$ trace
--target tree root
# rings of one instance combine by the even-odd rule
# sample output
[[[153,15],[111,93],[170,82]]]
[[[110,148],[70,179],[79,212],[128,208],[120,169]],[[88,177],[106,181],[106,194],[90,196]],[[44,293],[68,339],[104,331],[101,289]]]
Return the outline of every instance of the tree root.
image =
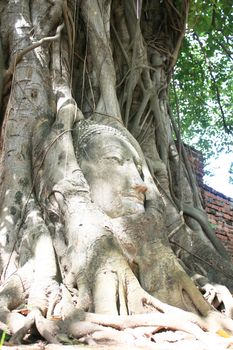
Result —
[[[217,309],[219,308],[227,317],[232,318],[233,316],[233,298],[228,288],[222,285],[206,283],[206,284],[199,289],[203,292],[204,292],[204,298],[212,305]]]
[[[200,319],[198,325],[190,320],[193,315],[185,312],[171,313],[155,313],[125,316],[114,316],[89,313],[85,313],[86,321],[81,321],[74,319],[56,320],[52,321],[47,319],[42,316],[39,310],[33,310],[25,319],[25,325],[17,332],[12,337],[9,344],[21,344],[27,333],[32,331],[34,325],[40,334],[48,343],[57,344],[66,343],[74,344],[76,338],[79,342],[91,345],[96,344],[109,344],[147,345],[149,346],[156,334],[162,330],[183,331],[183,338],[188,337],[184,334],[189,334],[209,348],[211,346],[216,349],[216,339],[220,343],[221,339],[216,338],[215,342],[211,340],[211,335],[205,331],[207,330],[207,323]],[[227,345],[231,343],[231,338],[224,340]],[[179,341],[179,335],[177,340],[172,341]],[[174,333],[173,337],[177,338]]]
[[[55,323],[52,323],[52,321],[46,320],[42,315],[40,310],[38,309],[34,309],[25,317],[25,321],[23,327],[20,328],[12,337],[10,343],[15,344],[20,344],[22,343],[25,336],[32,331],[33,326],[35,326],[40,335],[46,340],[50,343],[58,344],[60,343],[54,336],[55,331],[56,329],[58,333],[58,330]],[[50,323],[50,327],[48,327],[48,323]]]
[[[157,299],[148,295],[145,291],[145,296],[141,303],[150,307],[155,312],[151,313],[127,315],[112,315],[91,313],[87,313],[77,310],[73,304],[73,310],[64,319],[52,316],[50,319],[44,317],[39,309],[34,309],[25,317],[23,326],[15,332],[12,336],[9,344],[22,344],[26,336],[31,333],[34,333],[36,329],[40,335],[49,343],[55,344],[68,343],[72,344],[76,341],[89,344],[126,344],[135,345],[139,343],[142,345],[150,344],[155,334],[163,330],[181,331],[193,336],[204,345],[209,347],[216,348],[216,342],[211,345],[211,336],[208,332],[216,333],[225,337],[229,337],[228,345],[232,339],[230,334],[233,334],[233,321],[221,314],[216,312],[211,312],[206,319],[192,313],[177,308],[161,302]],[[8,330],[4,324],[0,324],[0,329]],[[229,333],[224,332],[223,329],[227,330]]]
[[[40,308],[40,303],[34,303],[32,310],[22,309],[21,311],[25,316],[20,315],[20,309],[17,313],[4,309],[11,317],[4,318],[10,323],[9,327],[12,331],[13,335],[11,339],[11,344],[20,344],[24,342],[28,334],[33,334],[36,329],[40,336],[49,343],[58,344],[78,340],[89,344],[93,342],[102,343],[103,341],[134,344],[136,337],[130,333],[139,327],[153,327],[153,334],[160,330],[181,331],[192,335],[201,343],[209,346],[210,342],[208,332],[218,333],[224,330],[229,338],[233,331],[233,321],[222,314],[210,310],[207,317],[202,317],[169,305],[150,295],[142,288],[127,262],[113,246],[113,240],[107,240],[105,236],[99,236],[104,240],[99,243],[103,253],[98,265],[90,267],[91,287],[86,280],[78,280],[78,292],[84,288],[84,293],[90,289],[94,313],[87,313],[77,308],[83,297],[77,304],[73,299],[68,289],[62,285],[57,294],[57,284],[52,284],[54,293],[44,294],[46,308]],[[11,323],[16,316],[20,316],[20,327],[12,327]],[[58,306],[60,302],[60,312]]]
[[[28,314],[25,319],[24,325],[12,336],[11,341],[14,344],[21,344],[23,339],[28,332],[34,324],[35,323],[35,319],[36,315],[35,312],[32,312]]]

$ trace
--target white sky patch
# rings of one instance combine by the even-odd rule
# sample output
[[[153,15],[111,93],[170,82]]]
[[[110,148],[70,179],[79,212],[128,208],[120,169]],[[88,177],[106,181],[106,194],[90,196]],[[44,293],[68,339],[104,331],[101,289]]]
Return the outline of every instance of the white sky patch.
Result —
[[[233,198],[233,185],[229,183],[229,179],[230,175],[229,172],[230,166],[233,161],[233,157],[232,153],[223,153],[217,158],[213,158],[208,161],[209,165],[207,165],[204,169],[205,171],[210,170],[213,174],[212,176],[206,175],[204,177],[204,183],[219,192],[229,197]]]

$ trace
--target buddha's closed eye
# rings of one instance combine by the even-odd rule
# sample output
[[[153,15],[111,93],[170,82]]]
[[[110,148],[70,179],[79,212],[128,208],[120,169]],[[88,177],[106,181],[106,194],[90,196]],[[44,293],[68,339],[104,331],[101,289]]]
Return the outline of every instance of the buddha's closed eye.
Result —
[[[116,156],[110,156],[106,157],[103,157],[103,159],[108,160],[112,162],[116,163],[120,165],[123,165],[124,163],[124,162],[123,158]]]

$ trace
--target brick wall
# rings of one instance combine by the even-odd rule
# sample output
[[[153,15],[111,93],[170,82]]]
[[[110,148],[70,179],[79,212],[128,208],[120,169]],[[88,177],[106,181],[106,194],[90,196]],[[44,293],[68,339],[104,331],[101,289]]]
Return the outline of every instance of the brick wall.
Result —
[[[201,191],[204,202],[204,206],[207,213],[210,221],[212,225],[215,229],[216,234],[221,240],[226,248],[229,252],[233,259],[233,199],[226,196],[205,185],[204,184]]]
[[[203,169],[203,158],[201,152],[194,149],[192,147],[186,146],[186,150],[188,155],[189,160],[190,160],[197,179],[197,182],[200,188],[203,200],[203,204],[211,224],[215,230],[216,234],[221,240],[224,245],[229,252],[233,259],[233,198],[228,197],[208,186],[203,183],[204,170]]]

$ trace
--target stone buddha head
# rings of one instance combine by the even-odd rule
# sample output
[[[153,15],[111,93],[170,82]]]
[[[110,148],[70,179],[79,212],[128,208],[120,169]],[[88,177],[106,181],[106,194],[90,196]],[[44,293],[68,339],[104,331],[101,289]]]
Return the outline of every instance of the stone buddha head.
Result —
[[[142,163],[138,153],[126,136],[122,134],[120,130],[111,126],[102,125],[95,122],[82,120],[77,125],[73,133],[76,155],[81,169],[90,187],[91,197],[94,202],[111,218],[140,213],[145,212],[145,197],[147,189],[143,179]]]

